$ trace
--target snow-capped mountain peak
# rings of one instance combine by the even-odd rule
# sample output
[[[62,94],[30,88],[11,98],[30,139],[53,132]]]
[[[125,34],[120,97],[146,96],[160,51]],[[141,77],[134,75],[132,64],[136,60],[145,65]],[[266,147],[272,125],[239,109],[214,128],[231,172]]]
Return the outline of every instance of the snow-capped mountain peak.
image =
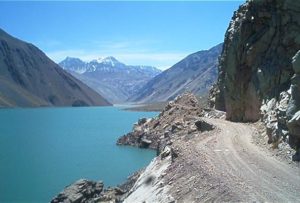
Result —
[[[111,56],[107,56],[109,57],[100,57],[97,59],[92,60],[91,62],[102,64],[107,65],[114,67],[118,64],[123,64],[120,62],[115,58]]]
[[[69,70],[81,74],[95,72],[106,72],[104,73],[113,72],[127,72],[127,74],[134,74],[137,72],[142,72],[146,74],[152,75],[156,75],[161,72],[161,71],[155,68],[156,67],[146,66],[137,66],[139,65],[133,66],[127,65],[119,61],[114,57],[113,56],[110,56],[106,57],[101,57],[97,59],[92,60],[89,62],[85,62],[77,58],[69,57],[68,57],[60,63],[59,63],[63,69]]]
[[[111,56],[103,58],[98,58],[88,62],[84,62],[70,57],[66,59],[60,63],[61,67],[68,71],[80,80],[87,84],[101,94],[105,95],[109,100],[115,103],[125,102],[129,97],[135,93],[141,88],[151,79],[160,73],[161,71],[153,67],[149,66],[131,65],[127,65],[119,61],[115,58]]]
[[[70,57],[69,56],[61,62],[59,64],[63,69],[72,71],[76,72],[80,74],[82,74],[86,72],[86,67],[85,69],[86,64],[87,63],[78,58]]]

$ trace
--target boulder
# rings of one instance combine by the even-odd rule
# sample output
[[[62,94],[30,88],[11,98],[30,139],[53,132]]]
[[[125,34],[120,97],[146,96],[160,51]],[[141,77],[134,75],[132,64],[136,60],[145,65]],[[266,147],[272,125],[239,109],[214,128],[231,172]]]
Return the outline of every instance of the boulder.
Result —
[[[142,125],[147,122],[147,118],[142,118],[138,120],[138,125]]]
[[[294,161],[298,161],[299,163],[300,159],[300,153],[298,150],[292,157],[293,162]]]
[[[162,151],[160,155],[161,157],[161,159],[163,159],[170,155],[171,153],[171,147],[167,146],[165,146],[163,151]]]
[[[152,142],[152,141],[144,137],[142,138],[141,139],[140,147],[143,148],[148,148]]]
[[[68,186],[51,201],[51,203],[84,203],[88,201],[89,199],[98,197],[101,193],[103,190],[103,183],[101,182],[90,181],[85,179],[81,179]]]
[[[198,128],[196,129],[202,132],[205,131],[209,131],[214,129],[214,126],[210,124],[203,120],[198,120],[195,122],[195,126]]]
[[[288,121],[287,125],[289,130],[289,133],[292,135],[300,138],[300,111],[296,112],[292,119]]]

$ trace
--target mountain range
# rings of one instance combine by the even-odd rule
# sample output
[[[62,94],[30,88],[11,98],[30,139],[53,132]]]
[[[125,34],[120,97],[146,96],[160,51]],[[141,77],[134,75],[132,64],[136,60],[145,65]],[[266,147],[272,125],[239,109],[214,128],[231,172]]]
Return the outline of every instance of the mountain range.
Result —
[[[212,85],[214,84],[217,78],[218,74],[217,65],[218,67],[218,58],[222,50],[223,45],[222,43],[208,50],[199,51],[188,56],[152,79],[142,88],[134,95],[130,99],[131,102],[148,103],[166,101],[174,99],[175,97],[184,92],[191,92],[199,96],[207,94]]]
[[[93,90],[63,70],[55,63],[46,56],[43,52],[33,45],[25,42],[13,37],[1,29],[0,30],[0,107],[27,107],[50,106],[79,106],[110,105],[109,102]]]
[[[112,56],[104,58],[100,58],[89,62],[85,62],[77,58],[68,57],[58,64],[64,69],[102,95],[105,95],[107,99],[113,103],[135,102],[136,103],[153,103],[171,100],[182,93],[188,91],[200,96],[207,95],[210,88],[216,80],[218,73],[217,69],[218,63],[218,58],[221,53],[223,44],[222,43],[208,50],[199,51],[188,56],[163,72],[154,67],[148,66],[129,66],[122,63]]]
[[[22,41],[11,36],[4,31],[0,29],[0,63],[1,67],[0,74],[0,107],[11,107],[18,106],[23,107],[46,106],[64,106],[109,105],[112,103],[123,103],[127,102],[150,103],[171,100],[179,94],[188,91],[201,95],[207,94],[210,87],[216,81],[217,75],[217,61],[222,49],[222,43],[208,50],[193,53],[163,72],[155,67],[149,66],[139,66],[127,65],[119,61],[115,58],[111,56],[97,59],[87,62],[77,58],[68,57],[57,65],[51,60],[40,50],[32,44]]]
[[[162,71],[152,66],[137,66],[127,65],[119,61],[115,58],[111,56],[97,59],[87,62],[85,62],[78,58],[67,57],[67,58],[59,63],[61,67],[86,84],[102,95],[104,95],[110,102],[115,103],[122,103],[128,100],[131,96],[135,94],[150,80]]]

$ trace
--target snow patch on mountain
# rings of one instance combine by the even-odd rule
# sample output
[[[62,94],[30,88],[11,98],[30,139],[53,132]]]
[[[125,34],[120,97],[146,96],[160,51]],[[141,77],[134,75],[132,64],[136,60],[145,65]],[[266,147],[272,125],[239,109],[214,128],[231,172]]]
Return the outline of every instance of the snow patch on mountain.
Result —
[[[58,64],[62,67],[62,68],[66,70],[75,72],[79,74],[83,74],[87,72],[103,71],[106,72],[118,72],[123,70],[125,72],[130,73],[134,71],[138,71],[145,72],[152,74],[158,74],[162,71],[154,67],[150,66],[140,65],[135,66],[127,65],[119,61],[114,57],[113,56],[109,56],[104,58],[100,57],[92,60],[88,62],[82,60],[78,58],[70,57],[65,57],[67,58]]]

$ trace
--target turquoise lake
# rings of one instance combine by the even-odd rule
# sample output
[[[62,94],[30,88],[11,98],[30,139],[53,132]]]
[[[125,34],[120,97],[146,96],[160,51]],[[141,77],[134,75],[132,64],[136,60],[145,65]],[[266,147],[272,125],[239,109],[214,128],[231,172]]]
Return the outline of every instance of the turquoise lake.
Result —
[[[25,109],[0,109],[0,202],[48,202],[66,186],[81,178],[104,181],[105,186],[113,186],[118,184],[125,180],[133,172],[147,165],[155,155],[154,151],[141,149],[132,147],[118,146],[115,144],[118,137],[132,130],[132,126],[140,117],[153,117],[158,114],[154,112],[140,112],[124,111],[118,108],[112,107],[84,107],[82,108],[47,108]]]

